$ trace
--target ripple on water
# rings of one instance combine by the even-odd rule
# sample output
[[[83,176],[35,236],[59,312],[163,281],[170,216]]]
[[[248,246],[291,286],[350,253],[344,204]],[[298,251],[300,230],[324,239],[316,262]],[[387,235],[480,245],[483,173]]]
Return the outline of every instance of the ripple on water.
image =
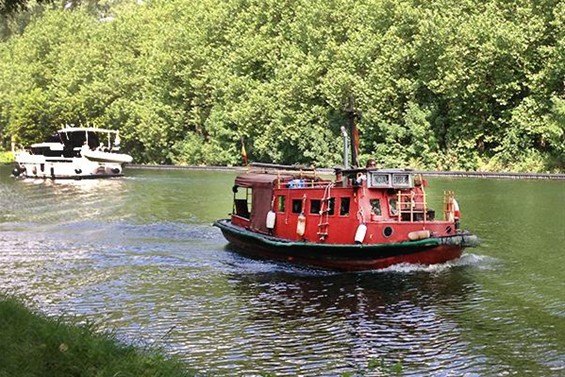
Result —
[[[347,372],[357,375],[379,375],[369,371],[369,362],[383,358],[388,367],[401,360],[405,376],[490,375],[561,375],[565,369],[561,325],[563,318],[562,280],[556,272],[545,273],[559,262],[559,255],[543,260],[534,252],[543,239],[560,241],[564,235],[554,223],[541,221],[551,217],[539,211],[538,190],[524,187],[540,185],[519,183],[520,194],[515,202],[505,182],[499,192],[490,187],[500,182],[464,180],[459,191],[466,189],[466,222],[483,238],[481,247],[453,262],[435,266],[394,266],[382,271],[355,273],[336,273],[244,258],[227,250],[220,232],[208,224],[231,209],[230,192],[234,176],[192,172],[135,171],[128,178],[116,180],[57,182],[46,181],[26,182],[0,179],[0,287],[24,293],[49,313],[83,316],[111,330],[127,342],[163,346],[203,372],[212,375],[258,376],[265,372],[281,376],[335,376]],[[527,208],[537,220],[524,227],[522,204],[537,203]]]
[[[456,318],[479,308],[482,303],[474,283],[458,272],[468,267],[475,268],[497,262],[478,255],[469,255],[444,266],[395,266],[382,271],[362,273],[336,273],[244,258],[223,249],[225,243],[215,229],[208,226],[178,223],[135,224],[123,221],[104,223],[86,219],[53,226],[47,224],[11,223],[2,234],[0,260],[9,267],[0,274],[0,281],[29,294],[58,313],[91,317],[104,328],[116,329],[119,336],[131,342],[162,345],[202,371],[214,374],[259,375],[266,370],[280,376],[303,375],[338,375],[346,372],[367,371],[370,360],[383,358],[389,366],[400,360],[411,368],[404,375],[441,375],[447,371],[457,374],[481,372],[482,356],[464,339],[463,330]],[[14,277],[6,276],[6,271],[14,270]]]
[[[279,375],[333,375],[350,371],[367,370],[369,361],[383,357],[389,364],[401,360],[410,366],[414,376],[426,371],[463,370],[472,361],[453,316],[453,304],[469,294],[469,287],[449,274],[449,270],[491,262],[482,257],[473,255],[462,258],[461,262],[432,268],[421,266],[394,266],[383,271],[354,274],[330,272],[270,262],[251,260],[223,250],[225,242],[214,227],[171,222],[140,224],[123,221],[101,222],[88,217],[55,225],[47,223],[12,223],[4,226],[1,260],[11,266],[16,276],[12,279],[0,274],[0,279],[10,287],[32,294],[37,300],[56,308],[55,312],[92,317],[104,328],[117,328],[119,336],[130,341],[162,345],[202,370],[221,374],[236,370],[241,375],[257,375],[266,370]]]
[[[142,190],[128,195],[123,186],[138,184],[146,178],[104,182],[93,190],[86,181],[66,185],[25,183],[18,188],[0,185],[2,198],[9,198],[0,225],[0,279],[1,287],[26,294],[51,313],[83,316],[107,329],[115,329],[119,337],[129,342],[163,346],[203,372],[218,375],[260,376],[264,371],[280,376],[334,376],[348,372],[369,376],[369,362],[383,358],[387,366],[402,361],[405,376],[452,375],[496,375],[515,372],[521,356],[512,353],[522,349],[530,360],[539,360],[557,373],[563,370],[563,352],[558,346],[543,346],[544,331],[559,331],[549,327],[541,329],[523,319],[524,314],[500,305],[491,288],[475,277],[476,273],[504,271],[504,262],[484,255],[466,253],[458,260],[435,266],[396,265],[380,271],[357,273],[337,273],[266,261],[251,260],[226,250],[226,242],[216,228],[196,222],[187,209],[168,216],[188,196],[183,194],[183,177],[167,182],[175,188],[169,192],[157,178],[148,182],[157,187],[155,207],[169,196],[175,196],[155,213],[151,196]],[[548,309],[532,307],[542,316],[563,313],[562,302],[545,300]],[[524,329],[539,342],[523,350]],[[479,250],[487,254],[493,249],[486,247]],[[535,372],[531,364],[523,368]],[[497,352],[510,360],[496,357]]]
[[[189,360],[214,370],[226,370],[238,365],[236,369],[254,373],[252,366],[261,365],[273,371],[272,360],[277,360],[276,372],[282,375],[307,374],[313,370],[349,371],[353,368],[366,368],[367,360],[383,356],[402,354],[405,360],[417,364],[426,359],[443,359],[442,367],[453,358],[453,346],[457,342],[448,340],[454,335],[455,324],[446,327],[445,319],[431,306],[426,307],[410,300],[401,300],[392,304],[386,301],[387,292],[381,292],[379,284],[375,287],[359,285],[359,279],[367,283],[370,275],[316,273],[295,275],[290,271],[277,265],[270,264],[257,272],[231,276],[229,281],[237,296],[236,302],[223,296],[201,302],[196,313],[188,315],[198,326],[193,327],[188,323],[177,326],[171,335],[179,344],[170,338],[170,344]],[[349,361],[339,365],[331,364],[336,358]],[[239,329],[238,334],[226,338],[225,334],[233,333],[234,328]],[[210,359],[210,353],[218,356]],[[190,339],[200,339],[196,343]]]

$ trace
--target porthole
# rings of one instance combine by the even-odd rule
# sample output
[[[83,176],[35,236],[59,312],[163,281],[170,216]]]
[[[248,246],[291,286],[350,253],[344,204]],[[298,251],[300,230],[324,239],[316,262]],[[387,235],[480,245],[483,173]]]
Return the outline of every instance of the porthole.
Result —
[[[383,235],[386,237],[390,237],[393,233],[393,228],[389,226],[388,226],[383,229]]]
[[[452,234],[452,228],[451,226],[447,226],[446,229],[446,233],[450,234],[451,232]]]

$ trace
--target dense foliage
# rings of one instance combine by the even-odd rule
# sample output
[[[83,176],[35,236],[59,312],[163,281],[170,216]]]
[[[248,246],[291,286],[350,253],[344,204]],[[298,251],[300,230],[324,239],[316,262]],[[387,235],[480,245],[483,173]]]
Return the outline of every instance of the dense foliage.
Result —
[[[0,15],[9,15],[13,13],[27,9],[28,0],[2,0],[0,3]],[[46,3],[50,1],[55,1],[53,0],[34,0],[38,3]]]
[[[374,155],[382,166],[407,166],[435,169],[474,169],[530,171],[564,171],[565,165],[565,2],[559,0],[467,0],[463,1],[379,0],[205,0],[101,1],[86,1],[70,10],[37,6],[4,20],[4,41],[0,46],[0,136],[6,148],[11,140],[24,145],[45,137],[63,124],[92,124],[121,130],[125,148],[133,154],[136,162],[191,164],[240,164],[242,140],[250,160],[280,163],[312,163],[329,166],[341,163],[341,126],[345,124],[349,98],[354,98],[360,116],[361,161]]]

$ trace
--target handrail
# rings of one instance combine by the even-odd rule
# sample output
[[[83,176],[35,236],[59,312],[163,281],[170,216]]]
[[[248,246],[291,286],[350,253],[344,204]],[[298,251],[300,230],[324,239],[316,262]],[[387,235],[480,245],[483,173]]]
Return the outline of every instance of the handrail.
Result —
[[[292,165],[274,164],[270,163],[252,162],[251,164],[250,162],[250,167],[254,167],[270,169],[286,170],[303,171],[316,171],[316,167],[308,167],[304,165]]]
[[[317,188],[326,188],[328,184],[332,184],[334,181],[322,180],[318,180],[303,178],[296,178],[297,181],[293,181],[279,182],[278,188],[284,187],[285,188],[294,189]],[[296,187],[290,187],[296,184]]]
[[[397,205],[396,203],[398,222],[402,221],[402,214],[410,214],[410,222],[414,222],[414,214],[418,213],[423,213],[423,222],[425,223],[427,220],[427,213],[428,211],[426,194],[424,189],[422,188],[422,200],[415,200],[417,194],[411,190],[410,193],[403,193],[400,191],[397,192]]]

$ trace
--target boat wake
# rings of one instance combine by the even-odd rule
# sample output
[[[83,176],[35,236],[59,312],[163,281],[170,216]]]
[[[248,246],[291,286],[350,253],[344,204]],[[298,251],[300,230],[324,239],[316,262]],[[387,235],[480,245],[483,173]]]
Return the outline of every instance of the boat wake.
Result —
[[[492,269],[496,263],[496,259],[488,256],[469,253],[470,254],[465,254],[458,259],[439,264],[427,265],[405,263],[393,265],[389,267],[371,272],[380,273],[391,273],[389,272],[400,273],[425,272],[432,273],[440,273],[453,268],[468,267],[472,267],[482,269]]]
[[[312,267],[287,263],[280,261],[275,261],[260,259],[255,259],[240,255],[236,252],[231,250],[228,245],[225,250],[231,251],[232,259],[226,264],[242,273],[254,274],[261,273],[278,273],[289,274],[297,276],[322,276],[352,274],[381,274],[385,273],[404,274],[409,274],[419,272],[438,274],[456,268],[469,267],[484,270],[494,269],[497,263],[497,259],[489,256],[473,254],[465,254],[458,259],[439,264],[428,265],[404,263],[393,265],[383,269],[354,272],[344,272],[320,269]]]
[[[393,265],[383,269],[352,272],[343,272],[330,270],[320,269],[313,267],[288,263],[281,261],[276,261],[261,259],[257,259],[239,255],[236,251],[233,250],[227,245],[224,250],[230,251],[231,259],[226,264],[242,273],[256,274],[259,273],[280,273],[291,274],[297,276],[321,276],[351,274],[381,274],[385,273],[406,274],[421,272],[437,274],[456,268],[469,267],[484,270],[490,270],[495,268],[498,263],[498,259],[488,256],[469,253],[464,255],[458,259],[439,264],[428,265],[404,263]]]

